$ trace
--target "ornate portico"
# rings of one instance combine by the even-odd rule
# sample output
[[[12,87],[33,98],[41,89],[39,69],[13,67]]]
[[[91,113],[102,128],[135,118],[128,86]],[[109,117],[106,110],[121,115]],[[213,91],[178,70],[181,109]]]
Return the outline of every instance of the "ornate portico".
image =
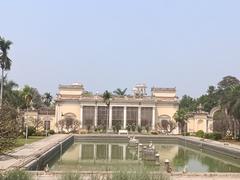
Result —
[[[86,92],[81,84],[74,84],[72,85],[59,85],[59,92],[58,96],[56,100],[56,123],[60,121],[67,113],[75,114],[75,118],[79,120],[80,124],[80,128],[87,129],[95,127],[102,125],[108,127],[106,128],[111,129],[119,123],[122,129],[126,129],[127,125],[132,125],[144,127],[147,127],[151,129],[156,129],[156,120],[158,121],[160,117],[164,117],[163,114],[168,116],[168,121],[173,121],[172,117],[178,108],[178,101],[176,95],[176,88],[152,88],[152,96],[147,96],[145,90],[137,91],[140,86],[134,89],[134,95],[122,96],[114,96],[110,102],[109,106],[107,106],[102,97],[103,96],[97,94],[93,95]]]

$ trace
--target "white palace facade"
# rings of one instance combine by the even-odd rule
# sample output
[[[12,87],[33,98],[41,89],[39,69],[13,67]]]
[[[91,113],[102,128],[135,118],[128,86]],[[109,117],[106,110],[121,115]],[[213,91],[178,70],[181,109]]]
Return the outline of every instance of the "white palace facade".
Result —
[[[179,106],[178,98],[176,95],[176,88],[159,88],[155,87],[151,88],[151,95],[147,95],[146,90],[146,86],[143,84],[136,85],[132,95],[119,96],[115,95],[112,96],[109,106],[106,105],[101,94],[92,94],[86,91],[85,90],[82,84],[75,83],[71,85],[60,85],[55,104],[55,118],[54,118],[56,126],[54,129],[57,133],[65,128],[66,124],[60,127],[59,125],[62,120],[67,119],[79,123],[80,129],[93,129],[99,126],[104,126],[108,129],[112,129],[118,123],[120,123],[121,129],[126,129],[128,125],[135,125],[143,128],[147,127],[152,130],[168,128],[168,125],[166,126],[169,122],[174,123],[173,117]],[[174,134],[178,134],[178,129],[177,126],[170,132]]]

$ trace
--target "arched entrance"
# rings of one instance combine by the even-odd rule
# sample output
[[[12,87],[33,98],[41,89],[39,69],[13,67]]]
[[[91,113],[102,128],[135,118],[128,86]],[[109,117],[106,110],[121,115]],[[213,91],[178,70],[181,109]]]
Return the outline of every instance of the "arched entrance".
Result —
[[[168,115],[164,115],[166,114],[158,116],[158,118],[157,118],[155,126],[156,130],[160,132],[161,133],[168,133],[172,132],[172,130],[176,128],[176,123],[172,123],[174,122],[172,121],[170,116]]]

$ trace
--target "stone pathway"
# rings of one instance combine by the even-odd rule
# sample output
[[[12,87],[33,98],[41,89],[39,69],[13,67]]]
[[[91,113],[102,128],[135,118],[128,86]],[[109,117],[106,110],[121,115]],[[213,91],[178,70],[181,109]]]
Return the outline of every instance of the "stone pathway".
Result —
[[[22,146],[9,153],[9,156],[5,155],[1,155],[0,158],[0,170],[4,170],[11,169],[17,167],[22,167],[30,162],[35,159],[39,157],[48,150],[60,142],[69,137],[73,135],[61,134],[55,134],[57,135],[52,135],[48,137],[33,143]]]

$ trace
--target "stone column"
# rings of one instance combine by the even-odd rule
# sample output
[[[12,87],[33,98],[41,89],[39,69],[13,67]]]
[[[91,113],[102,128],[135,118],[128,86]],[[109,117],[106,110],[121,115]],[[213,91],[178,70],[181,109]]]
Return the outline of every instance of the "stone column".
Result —
[[[83,128],[83,105],[80,105],[80,128]]]
[[[112,106],[109,106],[109,129],[112,129]]]
[[[124,118],[123,125],[123,129],[126,129],[127,117],[127,108],[128,107],[124,106],[124,115],[123,113]]]
[[[99,107],[95,106],[94,117],[94,126],[96,127],[97,126],[97,122],[98,112],[98,108]]]
[[[152,110],[152,129],[155,129],[155,116],[156,110],[155,112],[155,107],[153,107]]]
[[[138,126],[141,126],[141,106],[139,106],[138,109]]]

